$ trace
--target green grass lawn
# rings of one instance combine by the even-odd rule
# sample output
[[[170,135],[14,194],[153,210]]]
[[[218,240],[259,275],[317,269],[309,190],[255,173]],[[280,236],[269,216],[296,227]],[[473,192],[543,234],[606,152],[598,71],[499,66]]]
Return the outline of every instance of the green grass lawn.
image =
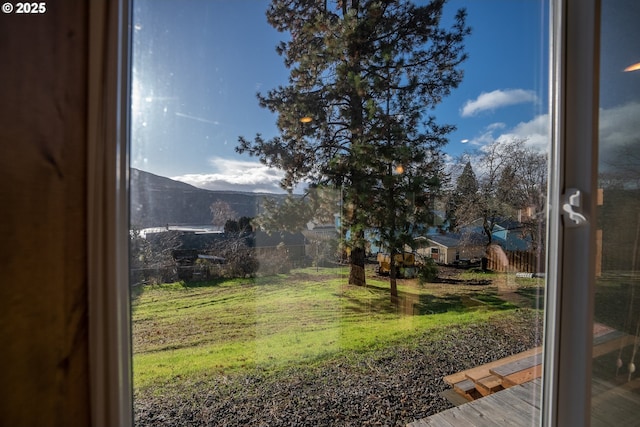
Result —
[[[289,275],[199,283],[180,283],[146,286],[136,289],[132,298],[133,313],[134,385],[137,390],[166,385],[176,381],[196,381],[211,375],[230,374],[256,369],[264,372],[277,371],[291,365],[312,365],[347,352],[363,352],[391,346],[401,342],[405,345],[415,336],[426,329],[445,330],[447,326],[483,321],[515,306],[502,300],[492,287],[437,285],[419,286],[413,281],[399,281],[401,296],[398,306],[390,302],[388,279],[369,277],[366,288],[346,285],[347,268],[295,270]]]

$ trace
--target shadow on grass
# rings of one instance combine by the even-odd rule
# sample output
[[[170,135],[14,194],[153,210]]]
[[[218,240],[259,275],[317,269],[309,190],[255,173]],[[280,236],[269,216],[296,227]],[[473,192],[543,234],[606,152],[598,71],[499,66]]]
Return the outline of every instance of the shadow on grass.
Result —
[[[447,294],[443,296],[436,296],[429,294],[420,294],[400,291],[397,304],[392,303],[388,289],[383,289],[372,286],[367,286],[371,291],[371,296],[365,299],[348,295],[343,296],[347,302],[345,309],[358,313],[368,312],[385,313],[398,313],[406,315],[423,315],[450,312],[462,312],[480,309],[495,310],[507,310],[517,308],[517,306],[500,298],[497,293],[491,292],[456,294]]]
[[[370,293],[368,297],[364,298],[346,293],[339,296],[345,301],[344,308],[352,311],[355,313],[365,313],[369,312],[382,313],[393,313],[397,312],[397,307],[391,302],[389,290],[371,285],[366,285],[365,287]]]
[[[439,296],[400,291],[397,302],[392,302],[389,289],[370,284],[363,287],[369,294],[365,297],[347,292],[337,294],[343,301],[343,309],[357,313],[369,313],[415,315],[421,315],[451,312],[462,312],[479,309],[498,310],[506,310],[518,307],[500,298],[497,293],[489,291],[472,292]],[[171,284],[136,286],[131,288],[132,303],[147,289],[152,289],[156,286],[177,289],[186,289],[209,288],[227,286],[232,282],[240,286],[250,286],[281,283],[287,279],[279,276],[236,279],[217,278],[204,281],[182,281]],[[533,294],[538,291],[533,288],[521,290],[527,299],[532,301],[532,306],[535,306],[536,302],[542,295]],[[526,292],[534,292],[527,296]]]
[[[132,304],[147,290],[157,288],[189,289],[217,287],[223,284],[228,284],[230,280],[238,280],[238,284],[244,283],[253,284],[253,279],[246,279],[242,282],[237,279],[214,278],[206,281],[181,281],[172,283],[152,284],[141,283],[130,286],[130,297]]]
[[[544,307],[545,297],[544,292],[544,288],[540,286],[534,286],[530,287],[526,287],[518,289],[515,293],[523,298],[524,304],[519,304],[524,308],[539,309]]]
[[[497,293],[469,293],[455,295],[451,294],[447,294],[441,297],[436,297],[432,295],[419,295],[417,300],[413,306],[414,313],[419,315],[449,312],[463,312],[473,310],[480,308],[491,310],[505,310],[517,308],[516,306],[498,297]]]

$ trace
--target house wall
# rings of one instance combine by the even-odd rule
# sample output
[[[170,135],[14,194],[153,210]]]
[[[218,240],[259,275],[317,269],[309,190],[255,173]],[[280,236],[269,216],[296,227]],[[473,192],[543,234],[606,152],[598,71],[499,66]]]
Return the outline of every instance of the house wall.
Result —
[[[452,247],[451,248],[439,245],[434,242],[431,242],[432,246],[421,248],[417,250],[417,253],[423,256],[431,257],[431,248],[438,248],[439,252],[438,258],[433,258],[439,263],[447,265],[453,264],[456,260],[456,255],[459,250],[459,259],[471,259],[480,258],[484,255],[485,251],[484,247],[476,246],[462,248]]]
[[[0,336],[2,343],[0,354],[0,426],[91,426],[89,397],[86,246],[87,224],[86,197],[87,189],[86,178],[88,1],[46,2],[47,11],[40,15],[2,14],[0,29],[0,50],[4,59],[0,70],[0,128],[2,132],[0,163],[0,196],[3,206],[0,223],[0,270],[3,276],[0,291]]]
[[[447,264],[451,264],[455,262],[456,260],[456,255],[458,251],[458,248],[447,248],[446,251],[446,256],[445,263]]]
[[[441,264],[451,264],[455,259],[456,248],[451,249],[440,245],[435,244],[435,245],[430,246],[417,249],[416,252],[421,256],[434,259],[435,262]],[[437,248],[439,253],[434,258],[434,254],[432,254],[432,248]]]
[[[471,246],[465,247],[460,249],[460,253],[459,258],[464,260],[479,259],[485,256],[486,250],[485,246]],[[455,255],[453,259],[455,260]]]

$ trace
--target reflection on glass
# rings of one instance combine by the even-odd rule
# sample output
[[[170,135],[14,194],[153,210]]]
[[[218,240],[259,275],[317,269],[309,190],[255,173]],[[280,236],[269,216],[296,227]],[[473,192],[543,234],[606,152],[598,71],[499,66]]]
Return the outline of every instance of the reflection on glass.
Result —
[[[596,288],[593,363],[592,426],[636,425],[640,402],[640,383],[636,372],[640,362],[638,351],[640,331],[640,278],[638,271],[640,256],[640,132],[640,74],[637,64],[640,59],[640,47],[637,20],[640,15],[640,8],[636,1],[613,2],[602,1],[602,17],[599,146],[599,191],[598,195],[599,215],[597,236],[598,256],[596,263]]]
[[[410,1],[364,2],[361,10],[349,10],[351,2],[265,1],[185,1],[135,0],[133,18],[131,221],[131,274],[136,425],[405,425],[434,415],[460,404],[526,386],[526,401],[511,410],[534,423],[538,418],[544,283],[548,133],[547,91],[546,1],[447,1],[440,15],[418,0],[417,12],[407,13]],[[505,410],[498,399],[485,410]]]

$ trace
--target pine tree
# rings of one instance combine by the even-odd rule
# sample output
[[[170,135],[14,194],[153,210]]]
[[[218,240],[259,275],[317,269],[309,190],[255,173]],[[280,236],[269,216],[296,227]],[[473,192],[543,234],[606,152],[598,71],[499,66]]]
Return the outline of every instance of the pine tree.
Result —
[[[450,194],[447,201],[446,216],[449,230],[455,230],[459,225],[461,213],[467,212],[471,209],[475,210],[475,207],[478,202],[478,194],[479,188],[476,176],[470,161],[467,161],[461,173],[456,180],[456,186]]]
[[[268,140],[258,134],[252,141],[240,136],[237,151],[257,156],[266,164],[285,171],[282,187],[291,191],[296,184],[303,182],[340,189],[343,199],[342,227],[348,231],[351,269],[349,283],[364,285],[365,230],[374,227],[393,252],[407,237],[399,237],[409,221],[415,221],[417,209],[408,200],[417,200],[422,208],[438,185],[441,166],[440,150],[453,126],[440,126],[428,114],[464,77],[460,65],[466,58],[462,43],[470,31],[465,23],[466,11],[458,11],[451,29],[442,28],[440,24],[445,0],[434,0],[423,6],[417,6],[407,0],[273,0],[267,12],[267,20],[276,29],[290,34],[290,39],[276,47],[290,71],[289,84],[258,95],[260,105],[277,114],[278,136]]]

